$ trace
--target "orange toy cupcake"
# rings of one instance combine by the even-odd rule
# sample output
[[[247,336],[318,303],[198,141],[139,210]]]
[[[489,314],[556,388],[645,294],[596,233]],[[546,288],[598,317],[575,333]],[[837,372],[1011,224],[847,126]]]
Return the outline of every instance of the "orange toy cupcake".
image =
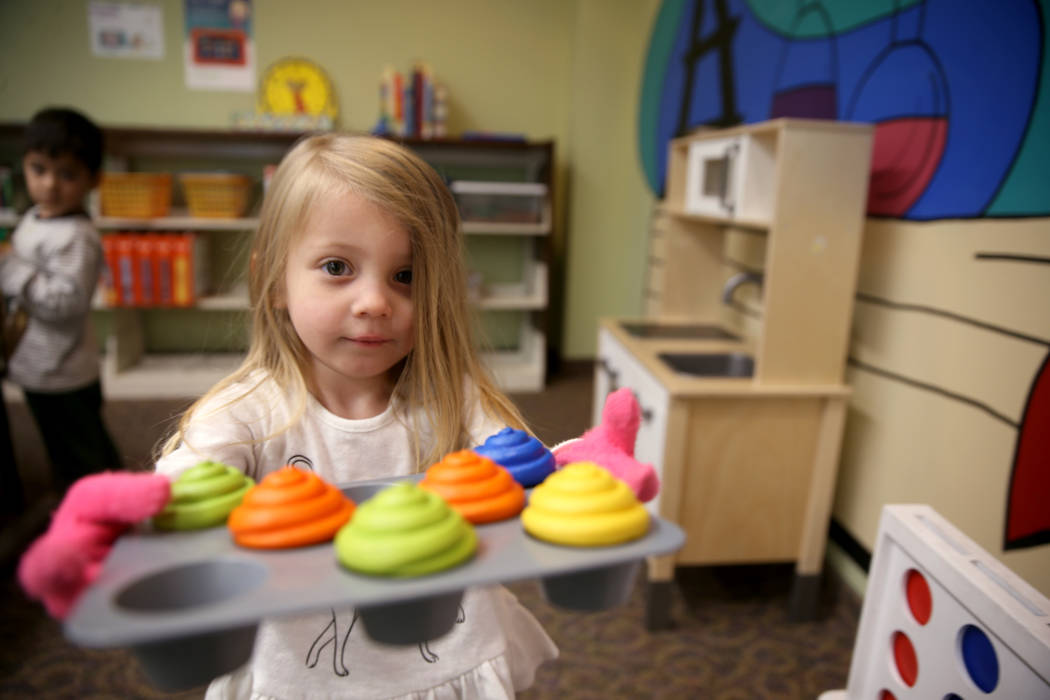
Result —
[[[489,459],[469,450],[462,450],[447,455],[429,468],[419,486],[439,495],[472,524],[480,524],[498,521],[513,517],[521,511],[525,503],[524,491],[507,470]]]
[[[245,495],[241,505],[231,512],[227,524],[237,545],[253,548],[289,548],[309,545],[331,540],[340,527],[346,523],[354,512],[355,506],[343,493],[313,473],[287,465],[265,477]]]

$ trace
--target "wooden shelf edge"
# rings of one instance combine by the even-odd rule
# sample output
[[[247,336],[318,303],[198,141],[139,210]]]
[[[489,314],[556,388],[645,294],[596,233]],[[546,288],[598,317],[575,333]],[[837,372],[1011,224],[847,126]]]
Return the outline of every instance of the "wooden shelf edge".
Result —
[[[139,218],[126,218],[101,216],[94,219],[95,226],[101,230],[133,229],[162,231],[167,230],[220,231],[250,231],[256,229],[260,220],[256,218],[210,218],[176,214],[172,216],[145,219]]]

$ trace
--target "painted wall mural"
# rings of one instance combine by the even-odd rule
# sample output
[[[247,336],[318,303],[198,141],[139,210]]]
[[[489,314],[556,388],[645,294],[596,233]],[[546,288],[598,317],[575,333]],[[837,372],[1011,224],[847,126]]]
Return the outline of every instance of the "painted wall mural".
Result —
[[[700,126],[727,126],[782,117],[822,118],[874,123],[875,137],[868,205],[869,217],[910,222],[1050,217],[1050,64],[1046,20],[1050,15],[1050,0],[797,0],[664,0],[653,26],[640,100],[638,144],[642,168],[652,193],[662,195],[669,140]],[[1033,371],[1021,421],[1006,421],[1017,432],[1001,542],[1004,551],[1050,544],[1050,339],[977,318],[895,299],[859,294],[858,301],[900,313],[915,313],[989,329],[1005,338],[1020,337],[1042,349],[1044,359]],[[1047,241],[1036,254],[989,250],[971,253],[971,259],[987,263],[1042,267],[1050,276],[1050,229]],[[851,366],[964,404],[978,405],[972,397],[851,359]]]
[[[1050,181],[1042,164],[1050,161],[1050,70],[1046,70],[1044,19],[1049,0],[906,0],[856,3],[849,0],[803,0],[794,4],[777,0],[665,0],[656,19],[647,59],[639,117],[639,148],[645,176],[653,193],[662,193],[668,140],[698,125],[726,126],[784,116],[827,118],[876,123],[876,132],[869,214],[913,220],[1050,215]]]

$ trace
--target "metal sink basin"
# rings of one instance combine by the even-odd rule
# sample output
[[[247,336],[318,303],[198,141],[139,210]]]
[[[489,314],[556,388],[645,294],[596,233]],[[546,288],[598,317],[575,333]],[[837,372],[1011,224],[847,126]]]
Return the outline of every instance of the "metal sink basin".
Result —
[[[665,322],[622,322],[621,327],[632,336],[646,338],[673,339],[714,339],[739,340],[739,337],[716,325],[710,324],[677,324]]]
[[[729,353],[688,353],[684,354],[662,353],[658,355],[661,360],[676,372],[701,377],[752,377],[754,372],[754,358],[747,353],[737,352]]]

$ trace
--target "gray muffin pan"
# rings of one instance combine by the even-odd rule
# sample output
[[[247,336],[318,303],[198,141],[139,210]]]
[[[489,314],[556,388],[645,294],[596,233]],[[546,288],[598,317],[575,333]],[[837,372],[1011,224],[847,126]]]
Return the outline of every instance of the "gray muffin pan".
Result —
[[[119,538],[96,581],[84,592],[65,624],[65,634],[72,643],[87,647],[132,647],[154,684],[170,690],[196,686],[242,665],[249,658],[259,620],[318,611],[341,606],[356,606],[367,633],[377,641],[390,644],[413,644],[441,636],[452,627],[464,588],[525,579],[539,579],[548,602],[574,610],[602,610],[626,601],[643,558],[675,552],[684,544],[684,534],[676,525],[650,515],[650,530],[644,537],[621,545],[591,548],[566,547],[543,542],[525,534],[519,518],[475,527],[480,542],[475,556],[462,566],[422,577],[406,579],[379,578],[350,572],[338,563],[332,543],[287,550],[259,550],[237,547],[225,527],[189,532],[157,532],[143,525]],[[395,482],[389,479],[356,483],[340,488],[357,504]]]

